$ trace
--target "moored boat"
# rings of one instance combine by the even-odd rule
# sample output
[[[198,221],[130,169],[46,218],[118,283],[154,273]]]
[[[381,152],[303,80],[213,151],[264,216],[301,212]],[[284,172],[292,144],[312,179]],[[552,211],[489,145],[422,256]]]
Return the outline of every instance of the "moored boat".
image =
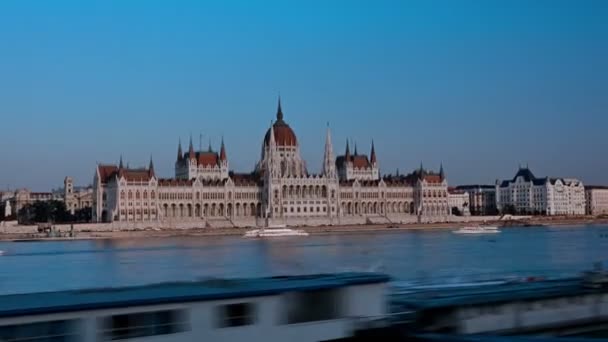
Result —
[[[309,234],[303,230],[286,228],[262,228],[260,229],[254,229],[247,231],[244,235],[244,237],[251,238],[274,237],[278,237],[301,236],[308,236]]]
[[[466,226],[454,231],[453,232],[453,233],[460,234],[491,234],[500,233],[500,230],[495,226]]]

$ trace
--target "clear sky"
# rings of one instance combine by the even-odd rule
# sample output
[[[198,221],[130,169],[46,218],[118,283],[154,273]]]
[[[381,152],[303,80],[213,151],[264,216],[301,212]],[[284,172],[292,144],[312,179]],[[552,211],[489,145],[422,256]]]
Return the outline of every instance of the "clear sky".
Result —
[[[262,138],[276,111],[277,94],[281,94],[285,119],[296,132],[310,172],[318,172],[322,160],[326,122],[330,122],[336,154],[343,152],[346,138],[355,140],[360,150],[369,153],[370,141],[374,139],[382,173],[410,171],[423,162],[425,167],[438,168],[443,161],[450,184],[493,183],[496,178],[512,177],[519,163],[528,163],[537,176],[577,176],[587,183],[608,183],[608,1],[511,0],[331,1],[250,1],[56,0],[52,1],[2,0],[0,8],[0,188],[29,187],[37,191],[59,186],[66,174],[74,177],[78,185],[92,182],[96,162],[117,162],[121,153],[131,166],[146,165],[152,153],[158,174],[172,177],[178,139],[186,143],[190,134],[217,148],[223,134],[232,170],[251,171],[259,157]]]

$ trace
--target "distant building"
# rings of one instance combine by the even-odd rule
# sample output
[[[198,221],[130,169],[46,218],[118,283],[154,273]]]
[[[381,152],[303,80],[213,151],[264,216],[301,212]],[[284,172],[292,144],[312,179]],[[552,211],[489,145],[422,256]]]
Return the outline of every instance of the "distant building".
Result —
[[[458,190],[466,191],[469,196],[469,209],[472,215],[494,215],[497,213],[496,206],[496,187],[493,185],[463,185],[455,187]]]
[[[196,151],[191,140],[187,151],[183,151],[180,141],[178,147],[174,178],[165,179],[157,177],[151,159],[148,168],[133,169],[124,166],[121,160],[118,164],[99,164],[95,173],[93,188],[93,220],[97,222],[125,221],[130,222],[162,221],[179,222],[203,222],[230,221],[262,219],[269,224],[296,224],[312,221],[323,224],[337,223],[342,218],[383,218],[416,215],[438,221],[447,219],[450,214],[447,192],[447,182],[442,167],[439,174],[420,169],[407,176],[393,176],[381,177],[375,147],[372,141],[370,155],[360,154],[355,146],[353,154],[347,141],[344,155],[335,158],[329,127],[327,131],[321,172],[315,174],[309,172],[300,153],[300,146],[295,133],[286,121],[279,101],[275,120],[267,130],[262,142],[260,159],[253,171],[248,173],[230,172],[226,149],[223,139],[218,153],[210,147],[205,151]]]
[[[608,215],[608,186],[588,186],[585,188],[586,206],[586,215]]]
[[[503,213],[507,213],[511,211],[517,214],[562,215],[585,215],[585,192],[583,184],[580,180],[569,178],[538,178],[527,168],[520,168],[513,179],[496,183],[497,209]]]
[[[454,188],[448,188],[448,204],[451,211],[455,209],[457,210],[459,215],[464,216],[470,216],[469,202],[470,200],[468,192]]]
[[[63,192],[61,195],[61,200],[65,201],[66,209],[73,215],[78,209],[90,208],[92,207],[93,199],[93,190],[92,186],[82,187],[75,187],[73,183],[73,179],[70,177],[66,177],[64,180],[64,185]]]

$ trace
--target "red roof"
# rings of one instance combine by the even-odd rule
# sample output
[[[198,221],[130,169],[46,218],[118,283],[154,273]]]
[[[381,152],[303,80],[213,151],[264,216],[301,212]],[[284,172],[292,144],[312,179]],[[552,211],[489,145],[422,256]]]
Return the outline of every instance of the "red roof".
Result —
[[[429,175],[424,175],[423,178],[425,180],[429,183],[441,183],[442,181],[440,175],[431,174]]]
[[[147,169],[128,169],[122,168],[124,169],[119,169],[118,173],[120,177],[124,177],[127,181],[140,181],[144,180],[146,181],[151,180],[152,176],[151,172]]]
[[[358,169],[364,168],[368,168],[370,165],[368,158],[364,155],[356,155],[351,158],[351,159],[355,168],[360,168]]]
[[[278,146],[297,146],[297,139],[295,134],[288,124],[281,120],[276,122],[273,126],[274,137],[275,139],[275,144]],[[268,144],[270,139],[270,129],[268,129],[264,139],[265,144]]]
[[[197,155],[197,161],[199,165],[202,165],[206,167],[209,166],[215,166],[219,164],[219,156],[214,152],[198,152]]]
[[[118,167],[115,165],[98,165],[98,170],[101,184],[102,183],[107,183],[111,177],[115,175],[118,171]]]

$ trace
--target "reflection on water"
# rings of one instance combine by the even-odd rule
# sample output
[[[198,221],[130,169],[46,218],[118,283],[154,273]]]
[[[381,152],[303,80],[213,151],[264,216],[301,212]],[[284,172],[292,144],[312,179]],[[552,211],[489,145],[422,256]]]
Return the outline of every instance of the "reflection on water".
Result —
[[[89,287],[105,287],[182,280],[194,280],[209,277],[244,277],[349,271],[374,271],[385,272],[400,280],[424,282],[453,282],[490,279],[513,276],[544,276],[553,277],[573,275],[590,266],[593,262],[608,260],[608,226],[589,227],[517,228],[504,229],[501,234],[489,236],[466,236],[453,234],[449,231],[417,231],[389,233],[335,235],[300,237],[271,240],[249,240],[238,237],[185,237],[160,239],[104,240],[17,243],[0,241],[0,247],[5,253],[0,259],[0,293],[13,293]]]

